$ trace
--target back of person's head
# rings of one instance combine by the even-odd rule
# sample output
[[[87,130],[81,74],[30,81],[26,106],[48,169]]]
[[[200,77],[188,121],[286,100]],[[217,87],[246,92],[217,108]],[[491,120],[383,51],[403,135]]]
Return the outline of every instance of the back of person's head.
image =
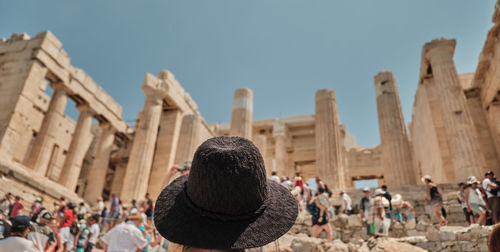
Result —
[[[500,224],[497,224],[494,228],[492,232],[490,233],[489,238],[488,247],[489,245],[489,252],[496,252],[500,251]]]
[[[271,175],[274,176],[277,174],[275,171],[272,171]]]
[[[17,216],[11,219],[10,218],[11,223],[12,223],[10,231],[12,233],[20,234],[24,235],[25,232],[29,229],[30,225],[30,220],[28,216]]]
[[[386,185],[382,185],[381,187],[383,190],[387,190],[387,186]]]
[[[18,201],[21,200],[21,197],[17,195],[16,197],[15,195],[15,199]]]

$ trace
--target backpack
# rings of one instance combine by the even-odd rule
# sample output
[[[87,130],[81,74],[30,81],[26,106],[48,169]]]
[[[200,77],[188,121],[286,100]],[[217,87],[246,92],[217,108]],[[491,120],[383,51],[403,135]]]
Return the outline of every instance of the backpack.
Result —
[[[70,228],[70,233],[75,236],[76,235],[78,234],[80,227],[80,226],[79,222],[75,220],[72,224]]]
[[[320,211],[318,207],[317,207],[315,202],[311,202],[313,203],[307,205],[307,210],[312,216],[319,217],[319,215]]]

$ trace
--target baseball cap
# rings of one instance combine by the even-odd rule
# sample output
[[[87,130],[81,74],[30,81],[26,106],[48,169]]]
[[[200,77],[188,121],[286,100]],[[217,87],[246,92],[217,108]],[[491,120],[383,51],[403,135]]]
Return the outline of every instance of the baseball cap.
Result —
[[[381,189],[376,189],[375,191],[375,195],[379,195],[384,194],[386,193]]]
[[[40,217],[43,219],[48,220],[52,220],[53,218],[52,214],[48,211],[47,210],[43,210],[41,213]]]
[[[13,228],[21,229],[28,228],[30,225],[30,220],[28,216],[16,216],[10,220]]]
[[[366,187],[364,189],[363,187],[363,192],[369,192],[370,190],[370,188]]]
[[[495,174],[491,171],[487,171],[485,174],[485,176],[492,175],[493,175]]]

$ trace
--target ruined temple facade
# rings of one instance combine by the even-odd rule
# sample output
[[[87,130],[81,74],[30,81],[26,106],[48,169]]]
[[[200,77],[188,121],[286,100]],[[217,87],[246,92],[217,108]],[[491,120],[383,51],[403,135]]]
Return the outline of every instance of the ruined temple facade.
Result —
[[[500,11],[497,6],[493,19],[493,26],[488,34],[475,73],[458,74],[452,59],[457,41],[450,39],[433,40],[423,46],[419,79],[409,126],[405,124],[395,75],[390,70],[374,74],[374,85],[379,122],[381,144],[370,148],[358,145],[339,119],[335,90],[325,89],[316,91],[314,114],[253,120],[253,91],[247,87],[235,90],[230,123],[208,125],[193,100],[169,71],[164,70],[156,75],[146,73],[141,88],[146,97],[136,124],[130,127],[121,117],[122,107],[82,70],[73,66],[60,41],[50,32],[42,32],[32,38],[25,34],[14,34],[8,39],[0,39],[0,191],[13,191],[17,194],[43,195],[51,200],[61,197],[92,202],[101,197],[107,198],[115,192],[126,202],[132,199],[142,199],[147,191],[156,197],[164,185],[167,172],[173,164],[181,164],[191,160],[196,149],[204,140],[216,136],[240,136],[252,140],[263,154],[269,176],[273,170],[281,176],[293,177],[298,171],[307,179],[319,176],[333,189],[352,188],[357,180],[375,179],[391,186],[420,184],[420,177],[429,174],[438,183],[454,183],[465,180],[470,174],[479,177],[488,169],[500,174]],[[80,113],[76,121],[65,115],[68,104],[73,104]]]

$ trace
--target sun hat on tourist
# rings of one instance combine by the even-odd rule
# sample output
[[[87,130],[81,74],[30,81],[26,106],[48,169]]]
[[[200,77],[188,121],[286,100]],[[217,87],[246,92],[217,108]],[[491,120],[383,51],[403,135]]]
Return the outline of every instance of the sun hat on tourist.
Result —
[[[385,193],[382,189],[378,188],[380,189],[376,189],[374,193],[376,197],[377,196],[380,195],[384,195]]]
[[[370,190],[370,188],[366,187],[365,188],[364,187],[362,191],[365,192],[369,192]]]
[[[127,217],[128,220],[138,220],[143,221],[143,218],[140,213],[136,212],[132,214]]]
[[[426,183],[426,180],[432,181],[432,177],[430,175],[426,175],[422,177],[421,180],[423,183]]]
[[[180,177],[175,180],[162,191],[157,200],[155,209],[154,222],[157,229],[162,236],[171,242],[195,248],[208,249],[240,249],[260,247],[276,240],[287,232],[293,225],[298,214],[297,202],[288,189],[277,183],[266,178],[266,172],[263,159],[256,146],[248,140],[240,137],[215,137],[204,142],[197,150],[194,156],[190,174]]]
[[[403,199],[401,195],[402,194],[396,194],[391,200],[391,204],[394,206],[398,206],[402,204],[403,203]]]
[[[469,176],[467,180],[467,184],[471,185],[472,184],[479,183],[479,182],[475,176]]]
[[[42,210],[41,215],[40,213],[40,218],[47,220],[52,220],[53,218],[52,214],[48,211],[46,210]]]

